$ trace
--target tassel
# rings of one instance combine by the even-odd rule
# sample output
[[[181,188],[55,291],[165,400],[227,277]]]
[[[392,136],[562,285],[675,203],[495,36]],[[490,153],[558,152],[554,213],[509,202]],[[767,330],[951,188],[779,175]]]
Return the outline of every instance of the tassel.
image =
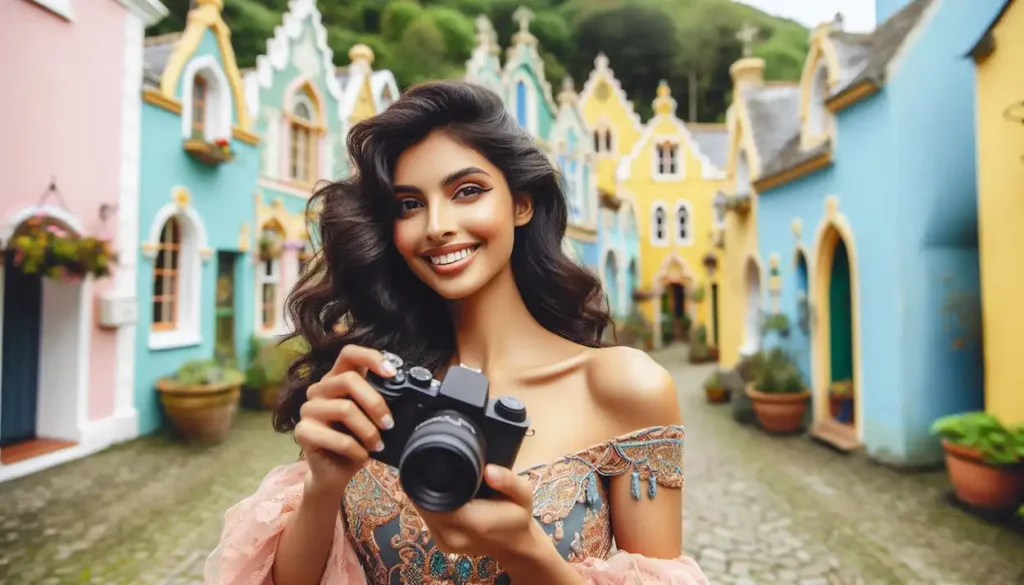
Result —
[[[597,479],[596,474],[592,474],[589,479],[586,490],[586,499],[588,506],[593,507],[596,503],[598,498]]]
[[[638,471],[633,471],[631,474],[630,487],[630,491],[632,498],[636,500],[640,500],[640,480]]]
[[[654,499],[656,495],[657,491],[657,484],[655,475],[652,470],[649,477],[648,494],[649,499]]]

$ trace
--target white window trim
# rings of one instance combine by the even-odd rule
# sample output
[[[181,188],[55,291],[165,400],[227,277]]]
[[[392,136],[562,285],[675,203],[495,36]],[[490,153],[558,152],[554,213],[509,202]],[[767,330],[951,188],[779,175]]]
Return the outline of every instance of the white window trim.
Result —
[[[657,182],[679,181],[685,178],[685,150],[683,147],[683,142],[678,136],[663,136],[652,139],[651,154],[652,165],[651,172],[652,179]],[[659,169],[659,146],[665,142],[669,142],[675,145],[677,156],[675,173],[662,173]]]
[[[677,202],[673,219],[673,233],[677,244],[684,246],[692,246],[694,239],[694,221],[693,208],[689,201],[681,200]],[[686,216],[686,238],[680,237],[679,228],[679,220],[682,215],[680,212],[685,210]]]
[[[196,74],[203,74],[208,84],[208,93],[206,99],[206,107],[207,117],[205,127],[205,138],[208,143],[221,138],[231,140],[232,114],[232,103],[228,80],[220,64],[213,55],[203,55],[190,60],[182,75],[181,101],[182,105],[182,139],[190,139],[192,135],[193,104],[192,95],[194,81]]]
[[[518,108],[518,96],[517,87],[520,80],[524,83],[526,91],[526,107],[527,123],[524,127],[534,136],[539,136],[538,123],[538,100],[536,84],[528,73],[521,67],[516,70],[511,79],[510,91],[512,95],[509,101],[512,105],[511,112],[514,118]]]
[[[149,322],[148,346],[150,350],[163,350],[197,345],[201,343],[202,304],[201,299],[203,265],[213,254],[208,247],[205,226],[200,216],[193,207],[169,203],[158,210],[151,224],[148,241],[143,245],[143,256],[155,262],[163,228],[169,218],[177,216],[182,230],[182,244],[179,252],[178,307],[178,326],[172,330],[152,330],[152,315]],[[148,271],[152,278],[153,266]]]
[[[284,256],[271,260],[271,274],[266,274],[265,266],[267,261],[258,259],[258,268],[256,278],[257,301],[256,305],[256,331],[262,336],[273,336],[282,334],[286,332],[285,320],[283,318],[283,300],[282,263]],[[263,321],[263,288],[264,284],[272,284],[276,286],[274,299],[275,311],[275,323],[270,327],[266,327]]]
[[[737,159],[737,163],[735,175],[735,194],[750,194],[752,185],[749,162],[745,150],[740,150]]]
[[[71,0],[28,0],[35,3],[61,17],[69,21],[74,21]]]
[[[830,127],[829,112],[825,104],[828,94],[828,70],[823,59],[816,68],[812,76],[808,107],[808,117],[806,131],[808,141],[818,140],[828,135]],[[815,122],[819,126],[815,129]]]
[[[651,246],[664,247],[668,245],[670,240],[669,234],[672,224],[672,219],[671,215],[668,211],[668,206],[662,201],[654,201],[650,211],[650,230],[649,235]],[[658,208],[664,212],[665,219],[663,235],[659,238],[656,232],[656,227],[657,223],[656,218]]]

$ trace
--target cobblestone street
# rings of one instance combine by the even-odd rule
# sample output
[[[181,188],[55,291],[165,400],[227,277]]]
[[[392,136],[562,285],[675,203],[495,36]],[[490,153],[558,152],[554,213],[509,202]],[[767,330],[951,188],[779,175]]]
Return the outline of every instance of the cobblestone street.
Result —
[[[700,383],[713,366],[694,367],[685,363],[685,350],[672,349],[656,356],[674,373],[688,430],[686,462],[686,549],[698,559],[714,584],[749,585],[811,585],[896,584],[1019,585],[1024,583],[1024,538],[976,519],[947,504],[948,483],[943,472],[899,473],[873,464],[858,456],[841,456],[802,437],[776,438],[733,422],[728,407],[706,405]],[[0,485],[0,585],[84,583],[192,585],[202,583],[202,562],[218,538],[223,510],[251,492],[271,466],[295,460],[297,449],[290,438],[273,434],[267,414],[242,412],[229,442],[207,449],[186,448],[163,437],[144,438],[83,460]]]

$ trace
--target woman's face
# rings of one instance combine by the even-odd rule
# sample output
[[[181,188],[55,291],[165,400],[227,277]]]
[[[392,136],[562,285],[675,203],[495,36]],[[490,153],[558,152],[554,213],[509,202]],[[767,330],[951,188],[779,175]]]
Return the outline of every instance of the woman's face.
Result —
[[[459,143],[441,131],[436,131],[399,155],[394,174],[394,193],[398,209],[393,232],[396,247],[414,273],[431,288],[448,300],[464,298],[479,290],[509,264],[514,240],[514,228],[528,222],[533,212],[529,196],[513,196],[503,174],[481,154]]]

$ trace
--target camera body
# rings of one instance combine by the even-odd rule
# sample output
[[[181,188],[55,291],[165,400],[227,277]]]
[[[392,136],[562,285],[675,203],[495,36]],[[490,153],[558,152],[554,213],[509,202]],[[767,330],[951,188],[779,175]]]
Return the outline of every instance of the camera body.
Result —
[[[438,512],[455,510],[474,498],[486,498],[494,495],[493,490],[481,480],[484,467],[489,464],[512,468],[530,423],[526,410],[520,401],[509,395],[490,399],[488,379],[481,372],[460,365],[449,369],[443,381],[435,380],[428,369],[418,366],[409,366],[399,357],[385,352],[386,359],[395,367],[397,374],[390,378],[383,378],[371,372],[367,376],[368,382],[382,395],[396,423],[392,429],[381,432],[385,450],[370,454],[372,458],[398,469],[403,488],[409,497],[423,509]]]

